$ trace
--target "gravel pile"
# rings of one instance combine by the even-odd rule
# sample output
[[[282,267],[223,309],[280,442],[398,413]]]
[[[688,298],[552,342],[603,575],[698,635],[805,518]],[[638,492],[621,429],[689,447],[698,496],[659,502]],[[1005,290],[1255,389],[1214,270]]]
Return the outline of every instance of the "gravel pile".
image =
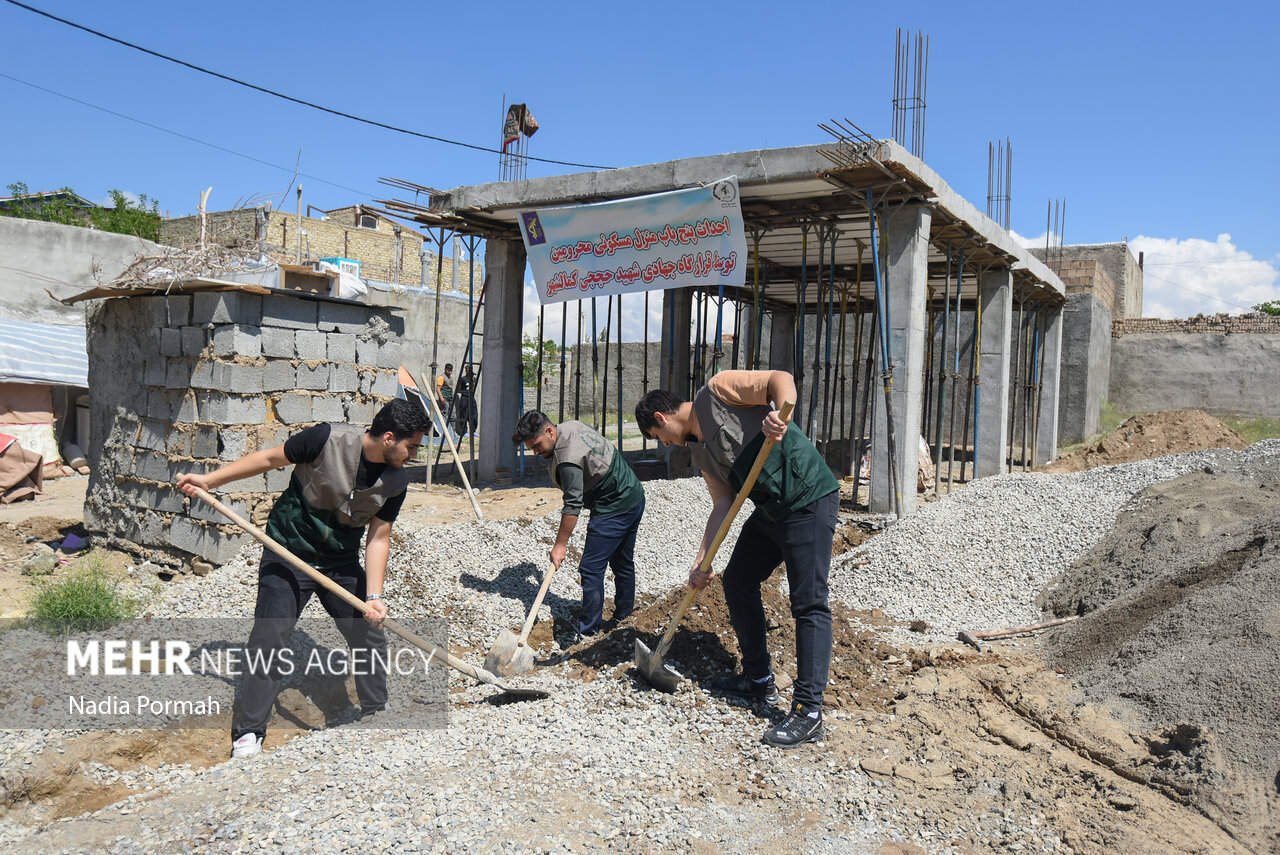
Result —
[[[905,624],[921,620],[929,626],[922,634],[899,629],[890,634],[893,643],[908,644],[953,640],[958,631],[1024,625],[1044,619],[1035,601],[1041,589],[1105,535],[1122,507],[1138,492],[1153,484],[1208,467],[1221,474],[1239,472],[1242,477],[1273,479],[1280,468],[1280,440],[1267,440],[1240,451],[1218,449],[1182,454],[1067,474],[1016,473],[975,480],[960,491],[919,508],[917,512],[832,562],[831,587],[833,597],[862,609],[878,608]]]

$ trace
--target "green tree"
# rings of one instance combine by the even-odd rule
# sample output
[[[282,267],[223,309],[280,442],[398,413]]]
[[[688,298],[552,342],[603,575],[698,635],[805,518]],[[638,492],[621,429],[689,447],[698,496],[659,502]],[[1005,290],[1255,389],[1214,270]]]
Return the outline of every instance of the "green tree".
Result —
[[[539,342],[527,333],[522,336],[522,351],[523,381],[525,385],[535,385],[537,381]],[[544,374],[555,373],[558,369],[558,361],[559,348],[553,339],[546,339],[541,344],[543,369]]]
[[[1273,300],[1264,302],[1257,304],[1252,307],[1253,311],[1263,313],[1274,316],[1280,316],[1280,301]]]
[[[128,200],[123,192],[117,189],[110,190],[112,207],[94,206],[86,208],[71,204],[67,199],[42,197],[31,194],[27,185],[22,182],[14,182],[7,187],[15,198],[0,210],[0,214],[21,218],[93,228],[110,232],[132,235],[154,241],[158,240],[161,221],[158,204],[143,193],[136,204]],[[74,191],[64,186],[58,192],[75,196]]]

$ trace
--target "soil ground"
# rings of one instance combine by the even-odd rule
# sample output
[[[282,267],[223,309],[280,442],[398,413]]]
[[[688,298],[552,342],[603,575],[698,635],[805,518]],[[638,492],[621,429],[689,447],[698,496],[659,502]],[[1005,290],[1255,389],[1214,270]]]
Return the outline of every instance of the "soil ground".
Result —
[[[1025,639],[991,643],[981,653],[962,647],[894,649],[873,630],[889,624],[884,614],[833,607],[834,648],[829,706],[846,717],[833,723],[824,760],[863,772],[895,795],[907,824],[912,816],[975,832],[951,843],[964,852],[1005,851],[996,835],[983,837],[986,818],[1009,816],[1045,824],[1075,853],[1236,853],[1280,851],[1275,825],[1277,794],[1262,787],[1249,791],[1247,809],[1232,809],[1232,793],[1209,785],[1227,766],[1214,766],[1214,749],[1196,734],[1152,727],[1104,692],[1082,697],[1069,672],[1097,666],[1104,653],[1072,659],[1057,647],[1051,660]],[[33,822],[78,814],[121,800],[132,791],[104,779],[94,762],[122,772],[165,762],[210,766],[227,758],[225,730],[174,730],[152,734],[91,733],[68,741],[63,753],[41,758],[0,806],[10,819]],[[54,504],[0,507],[0,596],[6,612],[19,611],[33,582],[15,570],[35,538],[55,546],[68,533],[82,533],[75,489],[52,482],[50,492],[67,490],[68,509],[51,514]],[[631,618],[600,636],[543,659],[543,664],[566,662],[572,675],[584,680],[635,678],[632,647],[637,636],[652,648],[667,626],[679,591],[640,603]],[[1157,414],[1151,421],[1129,423],[1060,470],[1228,444],[1232,439],[1194,415]],[[735,666],[738,653],[719,588],[715,584],[697,598],[676,634],[667,661],[684,675],[701,684]],[[457,487],[413,485],[406,503],[405,517],[421,524],[446,525],[474,518],[469,500]],[[794,628],[779,571],[763,590],[779,681],[785,684],[794,677]],[[487,519],[502,519],[549,513],[558,506],[559,492],[546,487],[488,490],[477,497]],[[324,721],[309,700],[286,693],[281,696],[282,716],[294,719],[296,730],[272,729],[272,740],[286,740]],[[530,642],[544,652],[573,638],[570,626],[537,624]],[[874,534],[843,515],[833,550],[843,552]],[[764,780],[737,783],[743,800],[769,798]],[[901,855],[923,852],[909,843],[886,843],[883,852]],[[1062,608],[1079,609],[1086,592]],[[1183,521],[1186,532],[1199,531],[1197,523]]]
[[[1037,471],[1056,473],[1081,471],[1103,465],[1110,465],[1211,448],[1244,449],[1248,444],[1237,433],[1221,421],[1200,410],[1174,410],[1133,416],[1120,425],[1116,430],[1053,462],[1040,467]]]

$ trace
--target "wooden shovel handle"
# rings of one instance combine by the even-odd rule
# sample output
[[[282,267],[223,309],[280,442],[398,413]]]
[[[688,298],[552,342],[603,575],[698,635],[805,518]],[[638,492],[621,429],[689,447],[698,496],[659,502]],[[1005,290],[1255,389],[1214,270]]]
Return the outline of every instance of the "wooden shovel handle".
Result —
[[[552,578],[557,568],[553,563],[546,573],[539,590],[524,624],[520,635],[517,641],[517,647],[523,646],[536,620],[539,609],[548,590]]]
[[[201,488],[191,485],[196,496],[224,515],[240,528],[303,573],[354,607],[362,614],[366,611],[367,605],[329,577],[321,573],[207,492]],[[481,682],[496,683],[496,677],[463,661],[437,645],[405,628],[391,618],[384,618],[384,627],[447,665]]]
[[[776,441],[770,437],[766,437],[754,463],[727,514],[720,526],[700,565],[700,571],[705,573],[710,569],[713,560],[721,544],[727,535],[736,516],[752,489],[772,448]],[[661,660],[670,644],[676,629],[684,613],[697,595],[698,589],[689,587],[659,643],[656,658]],[[788,422],[794,406],[793,401],[784,401],[778,411],[783,422]]]

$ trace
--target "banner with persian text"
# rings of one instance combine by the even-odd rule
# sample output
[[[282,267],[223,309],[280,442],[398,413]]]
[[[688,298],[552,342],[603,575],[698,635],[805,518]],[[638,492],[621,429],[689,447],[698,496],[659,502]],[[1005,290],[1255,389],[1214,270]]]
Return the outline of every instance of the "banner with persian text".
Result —
[[[544,305],[585,298],[697,285],[744,285],[747,256],[737,179],[733,176],[706,186],[628,199],[568,207],[525,210],[517,212],[540,303]]]

